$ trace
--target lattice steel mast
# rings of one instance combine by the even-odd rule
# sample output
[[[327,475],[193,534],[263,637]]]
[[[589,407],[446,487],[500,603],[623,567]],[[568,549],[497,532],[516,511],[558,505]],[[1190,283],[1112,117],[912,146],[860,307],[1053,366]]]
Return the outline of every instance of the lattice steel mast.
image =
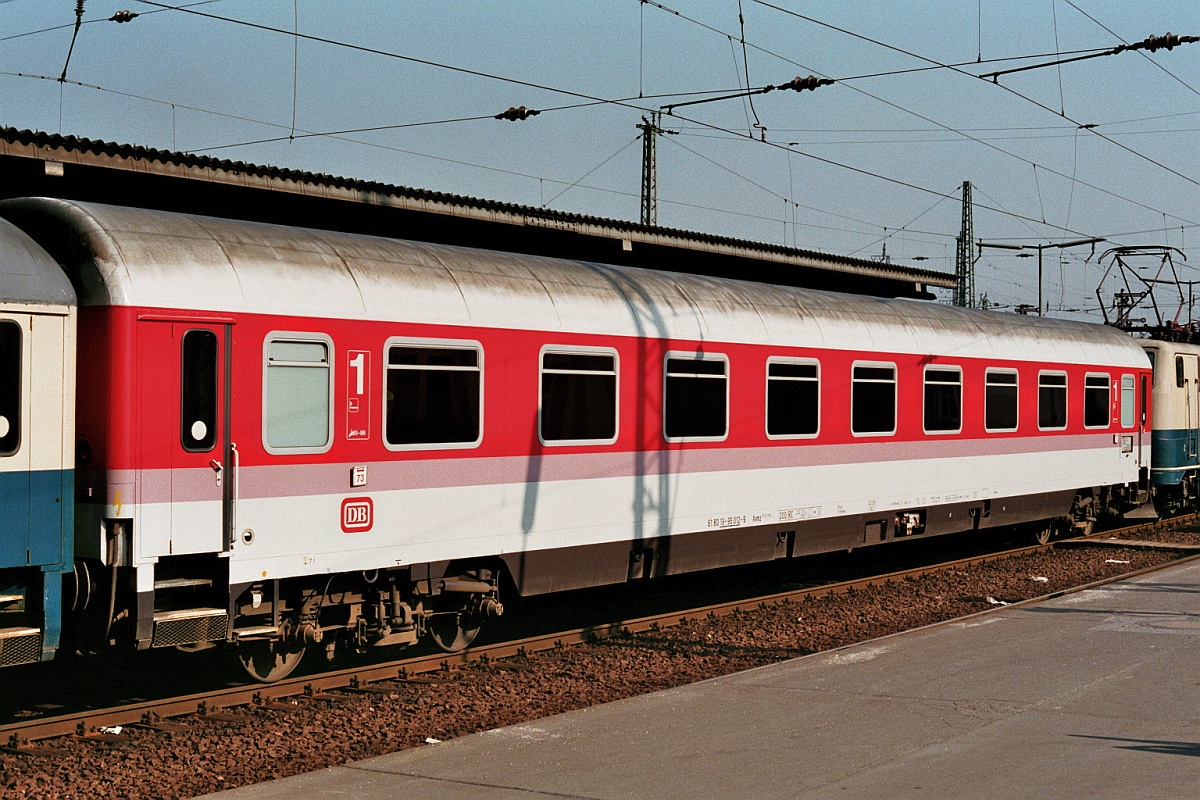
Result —
[[[960,234],[957,238],[956,263],[956,282],[953,301],[954,306],[974,308],[976,304],[975,295],[974,263],[973,254],[974,249],[973,218],[973,211],[971,195],[971,182],[965,181],[962,187],[962,225]]]

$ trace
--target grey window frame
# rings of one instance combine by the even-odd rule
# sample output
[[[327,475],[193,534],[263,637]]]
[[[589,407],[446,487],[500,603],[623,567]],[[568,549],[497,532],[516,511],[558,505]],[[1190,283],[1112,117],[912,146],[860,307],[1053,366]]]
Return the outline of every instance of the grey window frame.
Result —
[[[1137,418],[1137,377],[1132,373],[1123,373],[1121,377],[1120,390],[1120,424],[1122,428],[1131,429],[1136,426]],[[1125,386],[1127,381],[1129,385]]]
[[[620,361],[619,354],[615,348],[601,347],[556,345],[546,345],[541,348],[538,358],[538,400],[537,429],[540,443],[545,446],[596,446],[613,445],[620,437]],[[542,427],[543,401],[543,376],[548,373],[555,374],[597,375],[612,375],[614,386],[613,409],[613,436],[601,439],[544,439]],[[546,370],[545,365],[546,355],[610,356],[613,360],[612,373],[583,370]]]
[[[698,353],[694,351],[669,351],[663,356],[662,367],[662,412],[661,433],[665,441],[670,443],[687,442],[719,442],[728,439],[730,427],[730,388],[731,378],[730,361],[727,355],[722,353]],[[666,432],[667,424],[667,386],[669,377],[682,377],[700,380],[711,380],[720,377],[724,382],[724,433],[716,436],[668,436]],[[709,361],[722,363],[724,368],[722,376],[686,375],[671,375],[668,366],[671,360],[682,360],[696,362]]]
[[[1110,427],[1111,423],[1112,395],[1112,379],[1110,373],[1099,373],[1089,372],[1084,375],[1083,404],[1083,418],[1084,428],[1093,430],[1106,429]],[[1105,418],[1103,424],[1088,425],[1088,398],[1089,392],[1096,391],[1097,387],[1088,385],[1089,380],[1103,379],[1105,386]]]
[[[327,452],[332,446],[334,435],[334,389],[336,378],[336,352],[332,338],[324,333],[279,330],[269,332],[264,339],[262,351],[262,443],[267,453],[274,455],[288,455],[317,454]],[[307,445],[282,447],[270,444],[268,440],[268,410],[270,406],[269,375],[271,367],[270,348],[273,343],[288,343],[321,344],[325,346],[327,359],[324,365],[328,375],[327,412],[327,437],[323,445]],[[293,364],[285,362],[275,365],[279,367],[297,367],[308,362]]]
[[[1020,375],[1018,370],[1011,368],[989,368],[985,370],[984,403],[984,419],[985,433],[1009,433],[1018,431],[1020,427],[1021,416],[1020,389]],[[1009,386],[1013,386],[1015,403],[1014,423],[1013,427],[1003,427],[995,428],[987,426],[988,410],[988,387],[993,386]],[[990,378],[994,375],[1005,375],[1014,377],[1013,383],[991,383]]]
[[[1039,370],[1038,375],[1038,385],[1037,418],[1039,431],[1059,431],[1066,430],[1070,423],[1070,405],[1069,401],[1070,381],[1065,370]],[[1062,378],[1061,388],[1063,399],[1063,424],[1059,426],[1042,426],[1042,391],[1044,387],[1043,378]],[[1046,384],[1044,388],[1059,389],[1060,384]]]
[[[386,449],[393,452],[406,451],[472,449],[480,446],[484,437],[484,421],[485,378],[484,349],[479,341],[469,340],[409,337],[389,337],[384,344],[382,361],[383,369],[381,408],[382,433],[381,438]],[[393,443],[388,440],[387,428],[388,406],[388,372],[393,368],[390,364],[390,352],[393,347],[420,348],[435,350],[473,350],[476,354],[476,370],[479,374],[478,421],[478,433],[475,441],[440,443]],[[436,369],[450,371],[449,367],[441,367]],[[471,368],[458,368],[465,371]]]
[[[961,366],[952,364],[931,364],[925,366],[923,373],[922,398],[922,418],[923,432],[927,435],[935,436],[960,434],[963,429],[963,371]],[[955,385],[958,389],[958,404],[957,427],[952,429],[931,429],[927,427],[928,403],[928,389],[931,384],[944,386]],[[931,371],[957,374],[958,382],[942,381],[929,381],[929,375]]]
[[[764,431],[769,440],[784,440],[815,439],[820,435],[822,413],[822,372],[821,363],[818,359],[778,356],[772,356],[767,359],[765,382],[764,415]],[[770,411],[770,389],[772,380],[783,381],[811,382],[816,384],[817,403],[816,408],[816,430],[812,433],[790,434],[772,434],[769,429]],[[786,376],[771,377],[770,371],[773,364],[812,366],[816,369],[816,378],[801,378]]]
[[[855,361],[851,363],[850,422],[851,435],[856,438],[875,438],[895,436],[898,428],[898,418],[899,414],[898,399],[899,374],[897,364],[893,362],[871,361]],[[889,431],[855,431],[854,424],[855,386],[860,383],[890,383],[892,387],[892,425]],[[871,378],[855,378],[855,371],[860,368],[871,369],[890,369],[893,378],[889,381]]]

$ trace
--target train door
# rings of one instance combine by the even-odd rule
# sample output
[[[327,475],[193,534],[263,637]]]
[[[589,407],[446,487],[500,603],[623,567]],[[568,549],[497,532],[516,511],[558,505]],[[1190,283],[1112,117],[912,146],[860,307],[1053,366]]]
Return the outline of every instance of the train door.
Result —
[[[30,551],[30,456],[28,446],[23,447],[22,434],[29,408],[28,394],[30,385],[25,348],[30,319],[28,315],[5,315],[0,318],[0,512],[4,521],[4,528],[0,535],[0,568],[26,566],[33,563]],[[0,592],[7,588],[0,585]]]
[[[1191,467],[1200,463],[1200,357],[1193,355],[1181,355],[1177,357],[1177,371],[1182,361],[1182,383],[1177,384],[1184,388],[1186,403],[1186,458],[1185,463]]]
[[[229,393],[229,325],[219,323],[142,321],[139,331],[142,469],[139,482],[140,554],[144,559],[175,555],[227,551],[231,495],[228,484],[230,443],[228,435]]]

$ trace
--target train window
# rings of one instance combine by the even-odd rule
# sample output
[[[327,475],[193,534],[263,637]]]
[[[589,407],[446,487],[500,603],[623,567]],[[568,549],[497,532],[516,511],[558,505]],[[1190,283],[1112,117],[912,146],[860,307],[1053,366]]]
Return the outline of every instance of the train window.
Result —
[[[853,435],[890,435],[896,432],[896,368],[894,364],[856,364],[852,368],[851,427]]]
[[[181,442],[184,450],[191,452],[204,452],[214,449],[216,438],[217,401],[217,368],[218,350],[217,337],[212,330],[191,330],[184,334],[182,342],[181,375]]]
[[[22,338],[20,325],[10,320],[2,320],[0,324],[0,455],[6,456],[15,454],[20,448],[22,369]]]
[[[687,354],[668,354],[665,364],[664,385],[664,435],[670,442],[685,439],[720,440],[726,436],[728,424],[728,395],[727,360],[722,356]]]
[[[1121,379],[1121,425],[1125,428],[1133,428],[1135,420],[1135,376],[1131,374],[1124,374]]]
[[[1018,374],[1014,371],[987,370],[985,382],[985,430],[989,432],[1016,431],[1018,426]]]
[[[1040,430],[1057,430],[1064,429],[1067,424],[1067,376],[1063,373],[1039,373],[1038,396],[1038,424]]]
[[[332,341],[314,334],[273,334],[267,338],[264,390],[264,444],[270,453],[322,452],[332,444],[331,412],[332,402],[331,358]]]
[[[1143,375],[1140,382],[1140,398],[1138,414],[1139,416],[1139,424],[1144,427],[1147,423],[1147,419],[1149,398],[1147,383],[1147,377]]]
[[[1106,374],[1089,374],[1085,376],[1084,399],[1084,426],[1088,428],[1107,428],[1110,424],[1110,376]]]
[[[766,427],[768,438],[796,438],[817,436],[819,426],[819,364],[815,362],[769,359],[767,367]]]
[[[1186,385],[1186,381],[1185,366],[1183,357],[1178,354],[1175,358],[1175,365],[1176,387],[1181,388]]]
[[[391,449],[422,449],[452,447],[473,447],[481,441],[482,423],[482,393],[481,348],[475,343],[432,343],[393,339],[388,341],[387,354],[385,443]]]
[[[614,443],[617,437],[617,391],[618,379],[616,354],[612,352],[576,352],[544,351],[541,358],[539,429],[542,442],[558,444],[577,443]]]
[[[924,379],[924,432],[929,433],[959,433],[962,428],[962,376],[961,369],[957,367],[937,367],[931,366],[925,368]]]

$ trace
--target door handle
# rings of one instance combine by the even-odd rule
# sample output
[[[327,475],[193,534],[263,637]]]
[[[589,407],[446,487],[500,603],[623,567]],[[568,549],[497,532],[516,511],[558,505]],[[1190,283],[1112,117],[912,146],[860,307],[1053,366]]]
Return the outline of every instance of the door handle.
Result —
[[[215,480],[218,487],[222,486],[223,474],[223,465],[218,460],[212,459],[209,463],[210,468],[212,468],[216,474]]]

